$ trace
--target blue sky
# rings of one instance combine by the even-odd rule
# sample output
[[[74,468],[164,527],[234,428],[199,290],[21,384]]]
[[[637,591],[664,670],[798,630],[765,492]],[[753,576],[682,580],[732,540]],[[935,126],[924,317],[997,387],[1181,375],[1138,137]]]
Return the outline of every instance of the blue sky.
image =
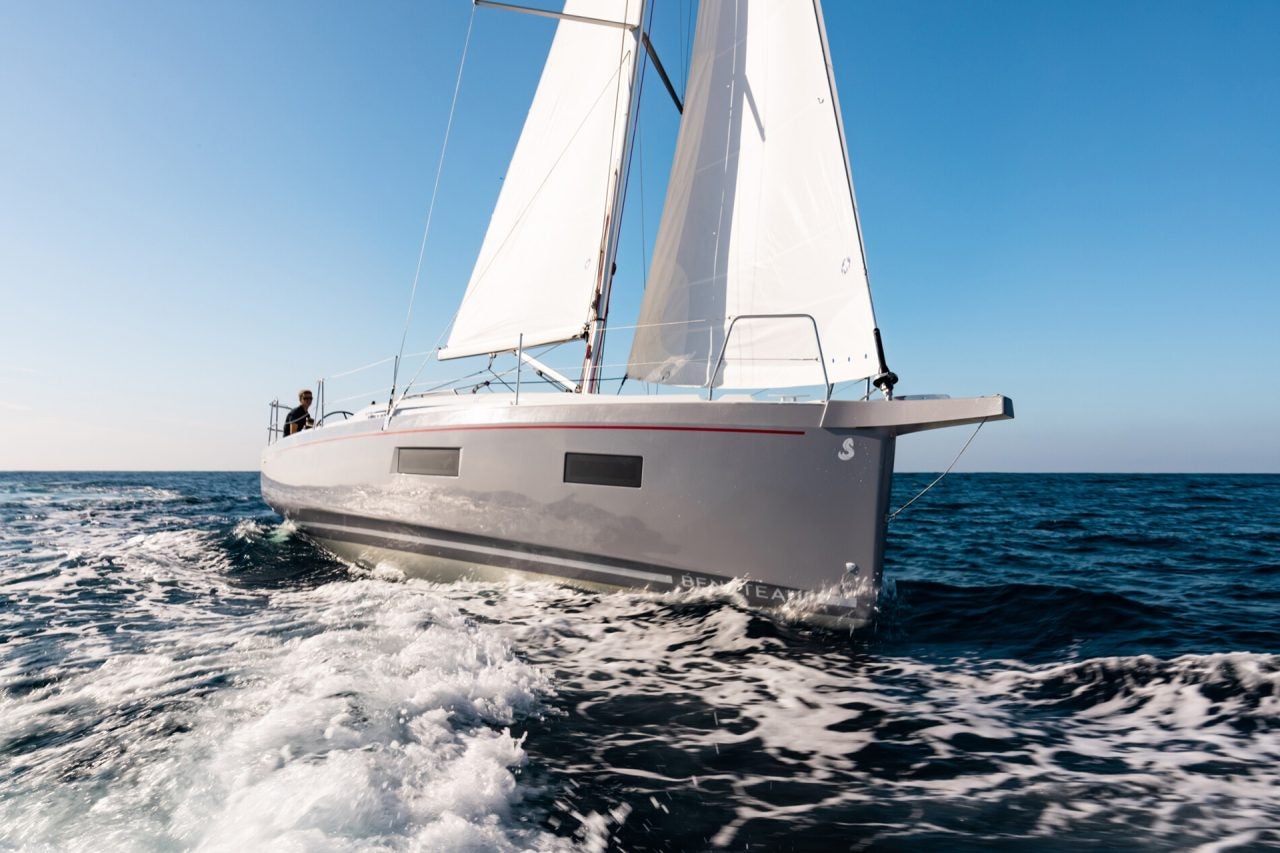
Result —
[[[1280,471],[1280,4],[1163,2],[827,2],[826,16],[880,323],[901,393],[1010,394],[1018,420],[986,426],[959,466],[962,471]],[[322,377],[382,359],[397,349],[470,7],[466,0],[407,3],[0,2],[0,469],[255,469],[269,401]],[[457,305],[554,28],[544,19],[479,9],[407,350],[429,350]],[[644,181],[633,179],[613,317],[634,317],[644,246],[654,235],[677,118],[652,76],[644,106]],[[947,464],[969,433],[949,429],[900,441],[900,470],[935,470]],[[671,72],[682,78],[688,0],[657,0],[654,37]],[[389,367],[332,381],[329,395],[387,396]]]

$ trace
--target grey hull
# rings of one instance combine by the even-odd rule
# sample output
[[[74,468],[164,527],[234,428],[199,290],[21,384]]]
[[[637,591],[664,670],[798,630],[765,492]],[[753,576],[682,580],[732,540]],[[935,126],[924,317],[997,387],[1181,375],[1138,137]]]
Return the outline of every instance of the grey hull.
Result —
[[[1012,416],[1005,398],[812,404],[605,399],[566,395],[528,402],[497,396],[422,400],[387,422],[382,412],[282,439],[263,451],[262,488],[265,500],[316,540],[346,559],[369,565],[388,562],[408,574],[437,580],[527,578],[549,579],[593,589],[688,589],[736,580],[739,593],[753,606],[782,607],[804,617],[855,628],[872,623],[880,585],[896,435],[924,428]],[[566,454],[594,454],[643,460],[636,486],[566,482]],[[397,454],[407,448],[455,452],[456,470],[409,474]]]

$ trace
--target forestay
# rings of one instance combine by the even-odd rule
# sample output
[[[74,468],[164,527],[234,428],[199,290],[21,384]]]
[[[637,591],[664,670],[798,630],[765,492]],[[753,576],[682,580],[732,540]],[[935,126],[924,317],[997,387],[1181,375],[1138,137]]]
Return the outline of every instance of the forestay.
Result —
[[[521,336],[526,347],[581,337],[602,266],[602,247],[624,149],[633,65],[635,61],[641,0],[567,0],[564,13],[630,24],[631,29],[565,19],[560,23],[459,312],[441,359],[516,349]]]
[[[834,83],[830,75],[822,16],[815,0],[771,0],[765,3],[725,0],[701,4],[682,123],[648,285],[628,366],[628,376],[659,383],[753,388],[816,385],[823,381],[813,323],[806,319],[748,319],[743,315],[806,314],[815,319],[831,383],[874,376],[878,366],[873,335],[875,325]],[[721,371],[711,377],[733,317],[743,317],[733,327]]]

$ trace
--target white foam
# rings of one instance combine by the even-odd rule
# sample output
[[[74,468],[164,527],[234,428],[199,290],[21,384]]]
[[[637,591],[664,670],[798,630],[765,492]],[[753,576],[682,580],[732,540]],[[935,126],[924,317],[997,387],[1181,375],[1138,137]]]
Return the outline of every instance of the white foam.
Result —
[[[262,541],[272,528],[257,519],[241,519],[234,527],[231,534],[233,538],[250,543]]]
[[[735,789],[736,815],[713,839],[717,845],[733,845],[741,829],[754,819],[786,821],[847,804],[920,803],[923,815],[938,801],[1017,804],[1025,795],[1052,801],[1028,837],[1050,837],[1086,819],[1123,827],[1140,822],[1152,837],[1180,844],[1193,837],[1246,837],[1275,823],[1275,791],[1280,789],[1280,733],[1264,722],[1280,712],[1280,656],[1247,653],[1181,657],[1168,662],[1146,657],[1105,659],[1038,667],[1014,661],[926,661],[879,656],[858,659],[833,648],[831,654],[777,655],[778,641],[748,636],[751,617],[741,608],[723,607],[691,619],[659,618],[656,613],[672,596],[560,594],[577,596],[550,623],[529,619],[518,637],[527,654],[562,673],[561,689],[583,691],[577,712],[590,717],[597,702],[672,694],[697,696],[714,720],[734,718],[734,727],[664,727],[662,745],[694,755],[751,743],[788,772],[698,773]],[[911,721],[916,729],[888,740],[919,750],[923,760],[944,768],[953,759],[982,758],[953,772],[891,779],[860,763],[859,753],[887,738],[880,722]],[[777,805],[746,792],[769,782],[811,783],[825,796],[803,804]],[[652,788],[696,787],[699,780],[640,767],[615,767],[612,772]],[[610,749],[644,739],[628,729],[603,739],[593,750],[601,763]],[[507,591],[513,613],[541,592],[528,585]],[[1213,703],[1200,688],[1226,684],[1230,697]],[[1092,800],[1099,786],[1127,792],[1100,805]],[[1204,761],[1228,761],[1236,770],[1217,774],[1201,769]],[[1096,700],[1087,692],[1101,679],[1111,684]],[[1098,760],[1099,764],[1064,762],[1067,754]],[[1264,723],[1251,729],[1236,726],[1250,716]]]
[[[273,528],[268,537],[269,541],[275,544],[282,544],[290,539],[293,535],[297,533],[297,525],[293,521],[285,520]]]
[[[543,833],[521,781],[526,764],[546,745],[520,740],[520,721],[575,693],[574,714],[589,716],[603,702],[678,694],[706,711],[704,722],[609,730],[573,757],[645,791],[726,790],[735,811],[711,839],[728,847],[747,841],[752,820],[804,821],[822,810],[893,802],[913,808],[915,830],[948,833],[934,808],[939,802],[999,810],[1030,796],[1046,804],[1024,837],[1052,839],[1085,825],[1111,826],[1119,839],[1138,825],[1159,846],[1246,847],[1272,838],[1280,779],[1280,656],[1258,654],[1104,658],[1040,667],[1016,661],[914,659],[816,642],[801,652],[759,624],[733,586],[664,595],[583,593],[551,585],[426,584],[382,567],[351,581],[269,595],[236,587],[217,533],[188,519],[152,515],[146,533],[107,517],[88,525],[79,510],[52,508],[30,523],[28,568],[4,588],[20,605],[0,614],[0,627],[44,618],[47,633],[5,648],[0,685],[9,688],[31,673],[25,652],[47,643],[49,684],[0,693],[4,736],[28,745],[8,753],[0,784],[0,847],[70,850],[132,849],[429,850],[603,849],[628,816],[623,800],[580,809],[566,792],[561,810],[578,824],[572,839]],[[642,766],[607,766],[610,754],[648,739],[691,756],[689,772]],[[954,773],[885,775],[859,756],[885,744],[913,749],[920,763]],[[255,546],[287,538],[293,531],[257,520],[237,523],[232,537]],[[702,766],[695,757],[744,746],[768,760],[733,769]],[[755,793],[773,782],[812,784],[812,801],[782,805]],[[113,593],[109,606],[76,597],[86,586]],[[1205,772],[1207,761],[1226,765],[1230,772]]]
[[[510,809],[524,794],[516,776],[526,754],[509,727],[522,715],[539,712],[548,684],[539,670],[517,659],[500,633],[481,630],[427,584],[360,581],[277,595],[261,613],[231,626],[176,626],[144,653],[116,655],[98,669],[21,697],[0,698],[0,714],[15,735],[38,738],[63,721],[96,729],[32,751],[29,771],[0,785],[8,813],[0,842],[74,849],[168,846],[212,850],[281,849],[553,849],[560,841],[512,822]]]

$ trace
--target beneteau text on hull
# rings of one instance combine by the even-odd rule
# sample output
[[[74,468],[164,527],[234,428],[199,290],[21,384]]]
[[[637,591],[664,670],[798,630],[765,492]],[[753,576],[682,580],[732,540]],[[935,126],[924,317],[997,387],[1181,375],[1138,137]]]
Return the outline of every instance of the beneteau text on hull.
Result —
[[[816,0],[704,0],[700,8],[674,164],[625,376],[644,383],[704,389],[687,395],[599,394],[607,314],[638,101],[634,95],[649,42],[640,0],[569,0],[562,18],[442,359],[506,354],[565,387],[561,393],[515,393],[401,393],[388,404],[269,443],[262,460],[262,494],[271,505],[338,555],[366,564],[385,562],[435,579],[524,577],[557,580],[592,588],[683,589],[739,579],[747,601],[858,627],[872,621],[880,580],[896,438],[914,431],[1013,417],[1008,398],[895,399],[874,314],[823,19]],[[529,350],[577,338],[585,342],[581,376],[573,381],[546,367]],[[759,399],[760,389],[821,388],[811,402],[794,392],[776,402]],[[862,399],[834,399],[833,389],[857,382]]]

